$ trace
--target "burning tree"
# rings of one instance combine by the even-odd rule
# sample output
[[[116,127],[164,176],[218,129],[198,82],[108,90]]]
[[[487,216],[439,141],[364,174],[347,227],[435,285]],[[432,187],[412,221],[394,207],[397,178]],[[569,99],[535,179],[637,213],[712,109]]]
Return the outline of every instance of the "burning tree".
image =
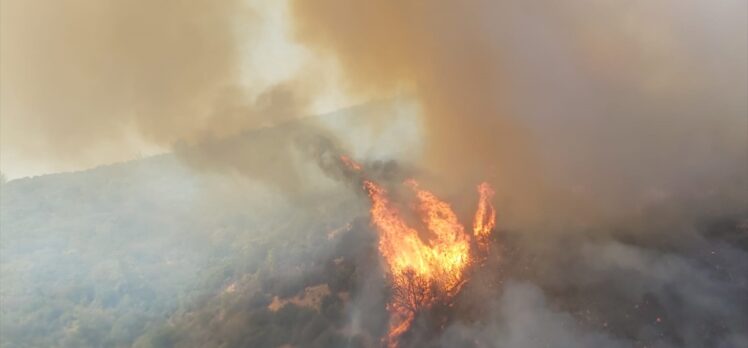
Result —
[[[486,182],[478,186],[479,200],[474,219],[472,236],[466,232],[450,205],[431,192],[420,188],[415,180],[409,179],[404,184],[416,194],[416,213],[428,231],[426,242],[421,238],[417,230],[407,224],[401,213],[391,201],[387,191],[376,182],[364,178],[362,165],[345,156],[340,156],[340,162],[346,170],[362,178],[363,186],[371,201],[371,220],[379,235],[379,251],[383,258],[391,285],[391,297],[387,307],[390,314],[389,332],[383,341],[389,347],[396,347],[400,336],[409,329],[417,313],[437,303],[449,303],[466,281],[466,271],[476,257],[471,250],[471,240],[475,240],[480,252],[487,252],[489,236],[495,225],[495,210],[490,201],[494,193]]]
[[[407,331],[418,312],[438,302],[443,303],[448,301],[456,295],[465,281],[465,271],[472,261],[470,246],[470,237],[449,205],[430,192],[419,188],[418,184],[411,179],[405,183],[414,191],[417,198],[417,212],[427,229],[431,238],[424,242],[419,236],[418,231],[408,225],[397,210],[391,203],[385,189],[373,182],[366,180],[364,186],[372,202],[371,211],[372,222],[379,233],[379,250],[387,266],[388,275],[392,285],[392,295],[388,308],[390,312],[390,328],[386,341],[388,346],[395,347],[400,335]],[[495,215],[492,206],[487,203],[492,193],[487,184],[481,184],[479,191],[481,195],[476,216],[481,221],[474,224],[481,227],[473,232],[479,242],[488,240],[487,231],[493,230]]]

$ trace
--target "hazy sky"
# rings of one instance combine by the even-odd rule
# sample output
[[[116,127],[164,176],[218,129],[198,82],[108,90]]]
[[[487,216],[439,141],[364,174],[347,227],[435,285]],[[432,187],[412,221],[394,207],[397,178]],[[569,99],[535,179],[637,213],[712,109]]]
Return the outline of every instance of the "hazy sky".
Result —
[[[455,2],[281,1],[240,0],[180,2],[65,0],[1,0],[0,170],[10,178],[62,171],[77,170],[166,151],[182,143],[192,144],[232,136],[299,116],[333,111],[366,100],[375,100],[406,93],[421,106],[425,146],[421,164],[448,180],[467,184],[494,174],[496,184],[512,191],[522,183],[534,189],[539,181],[563,181],[565,186],[613,188],[619,182],[655,187],[730,172],[746,155],[746,71],[746,3],[742,0],[707,2],[695,0],[621,1],[475,1],[467,5]]]
[[[157,40],[178,41],[202,34],[190,32],[190,23],[171,23],[183,32],[156,38],[151,43],[137,44],[126,40],[140,40],[139,33],[117,35],[111,33],[129,25],[116,22],[130,10],[148,31],[169,31],[168,23],[149,22],[148,16],[157,17],[169,11],[168,4],[160,8],[141,2],[134,2],[130,5],[114,5],[110,8],[96,1],[74,0],[65,2],[2,0],[2,112],[0,116],[0,171],[10,179],[64,171],[79,170],[168,151],[174,141],[157,137],[155,142],[130,122],[113,123],[109,120],[128,119],[133,115],[66,115],[63,109],[68,108],[71,113],[136,113],[140,111],[128,107],[127,103],[137,104],[138,92],[128,97],[111,97],[115,94],[130,93],[128,87],[116,88],[111,86],[128,77],[106,71],[131,65],[137,68],[155,69],[155,76],[137,76],[130,81],[121,81],[139,88],[142,83],[150,85],[155,80],[169,80],[169,72],[158,72],[158,59],[171,59],[196,48],[213,55],[212,49],[232,52],[216,52],[216,56],[227,55],[229,59],[192,58],[183,69],[189,74],[190,64],[198,66],[202,63],[234,65],[234,69],[228,72],[203,67],[207,74],[231,73],[236,84],[255,94],[295,76],[312,65],[331,80],[337,78],[334,64],[312,56],[309,51],[291,39],[291,30],[287,4],[283,1],[244,0],[244,4],[222,5],[203,5],[205,13],[214,10],[217,20],[229,21],[221,16],[241,18],[232,24],[220,23],[217,27],[233,31],[225,47],[214,48],[177,42],[176,46],[163,49],[147,46],[165,44]],[[331,82],[330,89],[318,94],[304,110],[312,114],[333,111],[352,103]],[[71,107],[63,101],[53,103],[48,107],[34,108],[40,97],[60,90],[60,97],[79,104],[118,103],[123,105],[81,106]],[[106,139],[81,146],[72,145],[79,136],[77,128],[83,133],[98,131],[98,127],[118,129],[115,135],[101,132]],[[121,57],[129,50],[152,50],[163,57]],[[225,34],[208,25],[195,29],[220,41]],[[72,129],[60,128],[52,130],[45,120],[66,119]],[[99,119],[98,123],[86,128],[87,117]],[[50,71],[49,66],[64,66],[67,72]],[[56,141],[48,141],[49,132],[55,132]],[[77,47],[83,47],[78,54],[68,53]],[[58,112],[62,115],[52,116],[38,114]],[[91,35],[90,31],[102,31],[101,36]],[[91,73],[91,65],[101,64]],[[147,93],[158,95],[159,89]],[[43,88],[28,86],[46,84]],[[35,75],[26,70],[40,71]],[[27,85],[17,89],[18,83]],[[183,118],[183,123],[194,122]],[[200,95],[198,91],[187,96]]]

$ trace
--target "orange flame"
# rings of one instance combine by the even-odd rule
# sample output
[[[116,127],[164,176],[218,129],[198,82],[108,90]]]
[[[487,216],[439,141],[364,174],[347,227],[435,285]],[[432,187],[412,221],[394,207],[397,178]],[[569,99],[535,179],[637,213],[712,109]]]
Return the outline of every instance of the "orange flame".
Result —
[[[371,219],[379,234],[379,251],[385,262],[389,279],[392,284],[392,294],[386,309],[390,312],[389,332],[383,341],[389,348],[397,347],[400,336],[408,331],[417,313],[437,302],[449,302],[460,290],[466,279],[465,273],[473,261],[471,255],[471,239],[475,237],[476,244],[482,252],[487,252],[490,244],[490,235],[495,225],[496,214],[491,202],[494,192],[488,183],[483,183],[478,186],[479,200],[473,223],[473,237],[467,233],[449,204],[441,200],[431,192],[421,189],[415,180],[409,180],[405,183],[416,195],[416,213],[428,231],[425,243],[416,229],[408,225],[400,212],[391,201],[386,190],[372,180],[363,180],[363,186],[371,201]],[[345,155],[340,155],[340,161],[348,170],[359,172],[363,171],[363,166]]]
[[[350,170],[357,171],[357,172],[362,170],[362,166],[358,163],[347,156],[346,155],[342,155],[341,154],[340,159],[346,167],[350,169]]]
[[[489,243],[490,234],[495,226],[496,220],[496,213],[491,201],[495,193],[488,183],[483,182],[478,186],[479,198],[478,207],[475,214],[473,226],[473,231],[478,245],[483,251],[487,251]]]
[[[372,181],[364,180],[364,187],[371,200],[371,219],[379,234],[379,250],[386,264],[389,278],[392,283],[392,296],[387,306],[390,316],[389,333],[383,341],[389,347],[397,347],[400,336],[408,330],[418,311],[429,307],[438,301],[449,301],[457,294],[464,283],[466,270],[471,263],[470,246],[470,238],[449,204],[441,200],[431,192],[420,189],[416,181],[410,180],[405,183],[415,192],[417,201],[416,211],[430,234],[427,243],[423,241],[416,230],[407,224],[396,207],[391,203],[386,190]],[[475,237],[488,248],[488,237],[495,222],[495,213],[490,202],[493,192],[488,184],[479,185],[480,199],[474,229]]]

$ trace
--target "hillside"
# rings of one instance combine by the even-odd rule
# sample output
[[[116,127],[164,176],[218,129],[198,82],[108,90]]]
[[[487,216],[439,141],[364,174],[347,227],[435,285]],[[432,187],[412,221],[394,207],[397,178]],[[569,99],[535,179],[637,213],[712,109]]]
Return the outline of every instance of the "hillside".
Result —
[[[178,310],[185,310],[204,297],[211,297],[232,284],[265,274],[276,274],[277,282],[264,282],[263,287],[249,291],[267,290],[266,298],[291,296],[301,288],[303,280],[294,276],[320,265],[299,262],[312,253],[321,253],[334,241],[327,238],[327,231],[347,224],[338,217],[357,214],[330,214],[358,208],[350,195],[324,190],[314,193],[326,197],[312,210],[291,205],[275,192],[242,177],[216,179],[208,174],[199,174],[182,164],[171,154],[108,166],[76,173],[57,174],[11,181],[2,187],[0,258],[2,281],[1,343],[3,347],[123,347],[132,345],[139,337],[159,327]],[[156,341],[157,346],[170,346]]]
[[[319,160],[342,148],[350,149],[353,157],[372,159],[364,164],[367,174],[375,177],[409,170],[382,160],[388,152],[407,158],[407,151],[394,148],[387,140],[408,134],[407,119],[390,106],[382,104],[347,110],[321,118],[281,124],[194,146],[180,144],[173,153],[76,172],[13,180],[2,185],[0,197],[0,347],[127,347],[150,348],[181,347],[377,347],[388,326],[387,295],[391,290],[381,266],[376,233],[371,227],[366,198],[325,171]],[[402,337],[406,347],[601,347],[658,347],[744,346],[747,341],[748,305],[744,294],[748,285],[748,217],[743,207],[715,199],[704,201],[676,196],[651,204],[630,219],[602,225],[545,224],[539,229],[505,229],[501,224],[506,213],[498,207],[499,227],[491,236],[491,254],[468,279],[453,303],[419,312],[411,332]],[[399,125],[376,136],[356,129],[357,121],[382,113],[395,115]],[[321,124],[349,128],[346,139],[319,138]],[[399,185],[403,178],[392,176],[387,179]],[[465,194],[472,202],[475,192]],[[723,206],[705,204],[715,200]]]

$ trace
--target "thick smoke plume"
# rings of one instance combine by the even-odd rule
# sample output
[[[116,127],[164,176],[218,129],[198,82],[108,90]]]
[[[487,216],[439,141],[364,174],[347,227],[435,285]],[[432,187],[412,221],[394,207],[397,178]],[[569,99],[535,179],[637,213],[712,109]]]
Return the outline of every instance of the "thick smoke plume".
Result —
[[[425,133],[422,168],[438,175],[434,188],[457,196],[476,181],[489,179],[497,189],[498,245],[504,249],[484,272],[476,274],[463,292],[446,332],[430,323],[426,313],[402,339],[402,346],[561,347],[632,346],[732,347],[747,344],[748,303],[738,295],[748,284],[744,274],[748,165],[748,70],[746,4],[738,1],[707,4],[695,1],[618,2],[612,1],[528,1],[422,2],[329,0],[319,2],[293,1],[298,39],[338,60],[353,94],[379,96],[402,90],[413,93],[421,106]]]
[[[376,95],[402,89],[413,91],[422,106],[425,131],[424,166],[439,174],[447,185],[456,188],[486,178],[492,181],[512,212],[507,218],[535,219],[571,205],[575,216],[588,209],[587,217],[629,214],[643,201],[684,193],[701,195],[727,193],[734,185],[746,183],[748,151],[746,88],[746,3],[732,0],[715,5],[694,1],[618,2],[488,1],[462,2],[336,1],[316,2],[295,1],[293,7],[300,40],[338,59],[353,93]],[[731,206],[746,204],[745,194],[728,196]]]
[[[421,137],[393,136],[391,148],[420,144],[409,156],[353,154],[350,149],[370,140],[338,122],[327,128],[313,119],[293,120],[305,113],[318,87],[308,70],[270,87],[247,83],[240,52],[254,49],[260,17],[242,1],[2,1],[2,146],[5,154],[51,157],[66,163],[117,158],[142,142],[172,149],[192,167],[247,176],[281,190],[294,209],[260,210],[265,202],[233,187],[238,181],[216,179],[243,203],[230,203],[222,196],[201,212],[258,210],[256,220],[233,219],[237,230],[260,230],[270,214],[282,222],[297,217],[279,236],[272,227],[262,232],[281,255],[262,257],[254,274],[239,274],[222,296],[172,316],[164,326],[181,329],[167,336],[184,346],[275,346],[306,343],[321,332],[345,338],[345,342],[316,341],[319,347],[375,347],[386,330],[386,283],[357,175],[340,167],[340,156],[349,155],[384,183],[396,185],[413,176],[453,205],[462,220],[472,210],[474,185],[486,179],[496,189],[497,228],[491,234],[491,255],[473,272],[450,308],[434,307],[418,315],[400,343],[402,347],[740,347],[748,345],[748,190],[748,43],[746,1],[709,2],[693,0],[620,1],[609,0],[449,1],[289,0],[297,40],[314,52],[335,59],[348,92],[364,99],[411,98],[418,104]],[[306,286],[328,288],[326,310],[305,309],[294,321],[268,308],[276,296],[293,299],[306,292]],[[393,120],[379,115],[356,120],[358,129],[376,130]],[[246,238],[240,245],[261,256],[265,245]],[[329,326],[301,328],[296,322],[321,323],[314,316],[329,316]],[[292,340],[276,328],[288,326],[299,332]],[[339,189],[345,183],[360,197]]]
[[[282,82],[274,85],[260,79],[247,62],[245,53],[255,47],[265,19],[243,0],[178,2],[68,0],[64,1],[30,1],[2,0],[2,146],[7,159],[36,158],[38,162],[60,163],[63,168],[76,168],[133,158],[140,151],[156,148],[168,149],[176,144],[193,143],[235,135],[245,130],[282,121],[300,115],[306,102],[301,84],[296,81]]]

